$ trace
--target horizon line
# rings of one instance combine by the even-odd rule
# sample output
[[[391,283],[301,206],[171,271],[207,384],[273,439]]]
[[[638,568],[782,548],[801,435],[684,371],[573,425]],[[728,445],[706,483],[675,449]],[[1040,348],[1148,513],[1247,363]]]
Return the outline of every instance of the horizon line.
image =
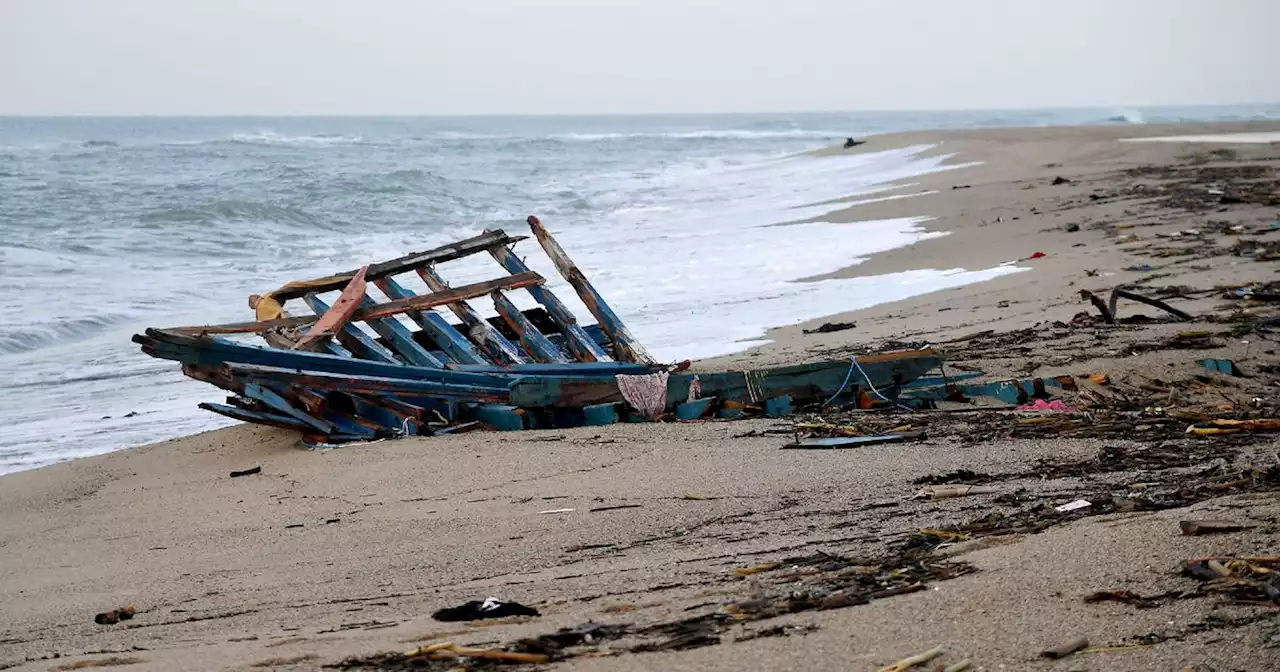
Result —
[[[871,108],[855,110],[849,109],[804,109],[749,111],[711,111],[689,112],[657,111],[635,112],[498,112],[442,113],[372,112],[348,113],[132,113],[70,112],[48,113],[0,112],[0,119],[84,119],[88,118],[109,119],[114,118],[195,119],[243,118],[315,119],[394,118],[521,118],[552,117],[641,117],[787,115],[916,113],[1021,112],[1082,110],[1113,110],[1117,112],[1130,109],[1171,108],[1216,108],[1254,106],[1280,106],[1280,101],[1249,101],[1228,103],[1165,103],[1080,105],[1027,107],[951,108]]]

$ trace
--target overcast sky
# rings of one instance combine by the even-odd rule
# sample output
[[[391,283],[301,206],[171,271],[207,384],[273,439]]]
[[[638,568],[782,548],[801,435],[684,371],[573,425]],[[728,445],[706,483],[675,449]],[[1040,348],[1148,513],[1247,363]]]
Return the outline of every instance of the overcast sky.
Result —
[[[130,0],[0,0],[0,114],[391,114],[703,112],[1091,106],[1280,102],[1280,0]]]

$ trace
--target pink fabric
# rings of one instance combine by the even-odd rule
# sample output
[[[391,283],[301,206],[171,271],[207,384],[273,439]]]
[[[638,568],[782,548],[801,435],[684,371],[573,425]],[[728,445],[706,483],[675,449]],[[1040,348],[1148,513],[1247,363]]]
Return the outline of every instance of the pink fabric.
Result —
[[[615,377],[620,391],[625,400],[642,415],[650,420],[657,420],[661,418],[665,410],[667,401],[667,385],[669,374],[664,372],[644,375],[619,375]]]
[[[1020,406],[1015,410],[1022,411],[1047,412],[1069,412],[1073,410],[1060,400],[1056,399],[1050,401],[1046,401],[1042,399],[1038,399],[1033,402]]]

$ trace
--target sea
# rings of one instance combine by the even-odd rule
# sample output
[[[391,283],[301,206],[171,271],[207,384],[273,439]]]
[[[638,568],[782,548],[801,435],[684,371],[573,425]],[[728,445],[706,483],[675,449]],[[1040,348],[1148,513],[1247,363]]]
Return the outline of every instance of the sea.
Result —
[[[721,355],[759,344],[766,329],[1019,271],[1015,263],[989,268],[929,268],[868,278],[804,281],[857,263],[869,254],[923,240],[922,217],[833,225],[822,217],[851,200],[875,199],[888,182],[948,169],[916,147],[820,159],[804,153],[854,137],[903,130],[1280,118],[1280,105],[1256,106],[1064,110],[616,116],[323,118],[0,118],[0,474],[222,427],[228,420],[196,409],[197,402],[221,400],[220,390],[184,378],[175,363],[148,358],[129,339],[146,328],[250,320],[247,294],[433,247],[495,227],[521,235],[531,213],[546,224],[651,352],[668,361]],[[493,277],[499,270],[491,260],[474,258],[439,267],[455,284]],[[516,246],[536,270],[560,283],[533,240]]]

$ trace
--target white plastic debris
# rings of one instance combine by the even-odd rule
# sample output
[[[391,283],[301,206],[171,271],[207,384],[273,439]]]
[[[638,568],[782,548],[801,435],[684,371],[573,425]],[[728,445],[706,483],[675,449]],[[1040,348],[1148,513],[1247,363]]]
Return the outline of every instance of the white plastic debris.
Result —
[[[1084,508],[1091,506],[1091,502],[1083,499],[1079,499],[1074,501],[1055,507],[1055,511],[1062,512],[1068,512]]]

